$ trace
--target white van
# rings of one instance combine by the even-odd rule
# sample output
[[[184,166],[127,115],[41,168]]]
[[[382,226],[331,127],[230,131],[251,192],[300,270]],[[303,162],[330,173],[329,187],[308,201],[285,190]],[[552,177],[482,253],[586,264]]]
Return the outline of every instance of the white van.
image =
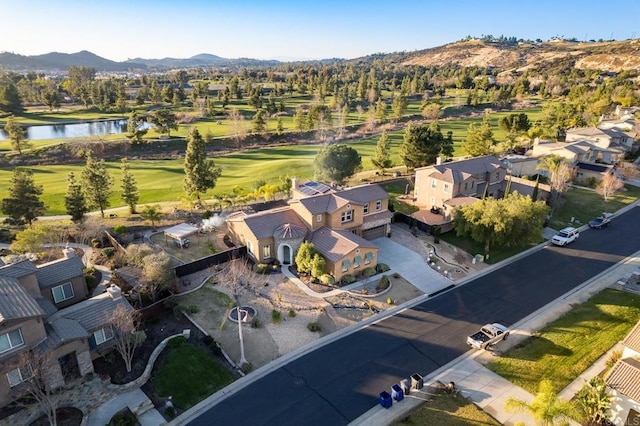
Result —
[[[551,240],[552,243],[559,246],[563,246],[570,243],[579,238],[579,232],[577,228],[572,227],[568,227],[559,231]]]

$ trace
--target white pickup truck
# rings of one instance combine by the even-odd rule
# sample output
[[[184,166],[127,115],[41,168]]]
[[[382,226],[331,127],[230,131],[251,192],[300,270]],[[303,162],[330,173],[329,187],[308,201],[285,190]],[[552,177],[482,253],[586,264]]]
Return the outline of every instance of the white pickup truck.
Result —
[[[497,323],[487,324],[482,327],[479,332],[467,337],[466,343],[470,346],[476,349],[485,349],[490,346],[492,346],[508,337],[510,330],[504,325]]]

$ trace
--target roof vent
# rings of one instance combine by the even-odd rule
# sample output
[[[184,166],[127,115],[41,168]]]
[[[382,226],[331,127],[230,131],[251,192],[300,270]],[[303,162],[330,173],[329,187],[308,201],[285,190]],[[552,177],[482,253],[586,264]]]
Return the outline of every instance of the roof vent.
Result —
[[[107,291],[113,300],[116,300],[122,297],[122,293],[120,288],[116,285],[112,283],[108,288]]]
[[[63,255],[65,259],[76,257],[75,251],[72,249],[74,248],[66,247],[61,251],[63,251]]]

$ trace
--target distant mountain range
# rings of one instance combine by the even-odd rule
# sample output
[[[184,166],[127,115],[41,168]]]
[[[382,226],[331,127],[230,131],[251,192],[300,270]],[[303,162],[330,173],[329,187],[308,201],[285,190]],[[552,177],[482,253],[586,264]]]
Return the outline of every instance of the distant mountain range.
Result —
[[[148,71],[156,70],[160,71],[172,69],[200,67],[239,67],[276,65],[282,62],[275,60],[262,60],[247,58],[229,59],[210,54],[200,54],[185,59],[173,58],[151,59],[136,58],[121,62],[112,61],[88,51],[82,51],[73,54],[55,52],[39,55],[26,56],[9,52],[0,52],[0,69],[19,71],[31,70],[36,71],[67,71],[71,65],[93,67],[99,72]]]

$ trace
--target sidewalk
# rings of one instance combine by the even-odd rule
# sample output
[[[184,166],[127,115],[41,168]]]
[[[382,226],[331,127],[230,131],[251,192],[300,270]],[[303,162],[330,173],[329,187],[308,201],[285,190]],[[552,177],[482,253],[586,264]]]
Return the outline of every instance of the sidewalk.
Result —
[[[528,413],[507,413],[504,409],[505,401],[510,397],[531,402],[533,395],[516,386],[484,367],[496,354],[486,351],[471,351],[437,370],[432,374],[424,378],[425,384],[454,382],[457,389],[467,398],[504,425],[513,425],[520,421],[527,425],[535,423]],[[571,309],[573,305],[585,301],[594,294],[613,285],[621,278],[640,267],[640,251],[623,262],[612,267],[514,325],[509,339],[498,344],[499,351],[506,351]],[[406,417],[422,403],[431,398],[428,391],[413,391],[402,402],[394,402],[391,408],[386,409],[378,405],[351,423],[351,425],[386,426]],[[571,399],[587,380],[600,373],[604,368],[610,352],[616,349],[616,346],[604,355],[563,390],[558,395],[566,400]]]

